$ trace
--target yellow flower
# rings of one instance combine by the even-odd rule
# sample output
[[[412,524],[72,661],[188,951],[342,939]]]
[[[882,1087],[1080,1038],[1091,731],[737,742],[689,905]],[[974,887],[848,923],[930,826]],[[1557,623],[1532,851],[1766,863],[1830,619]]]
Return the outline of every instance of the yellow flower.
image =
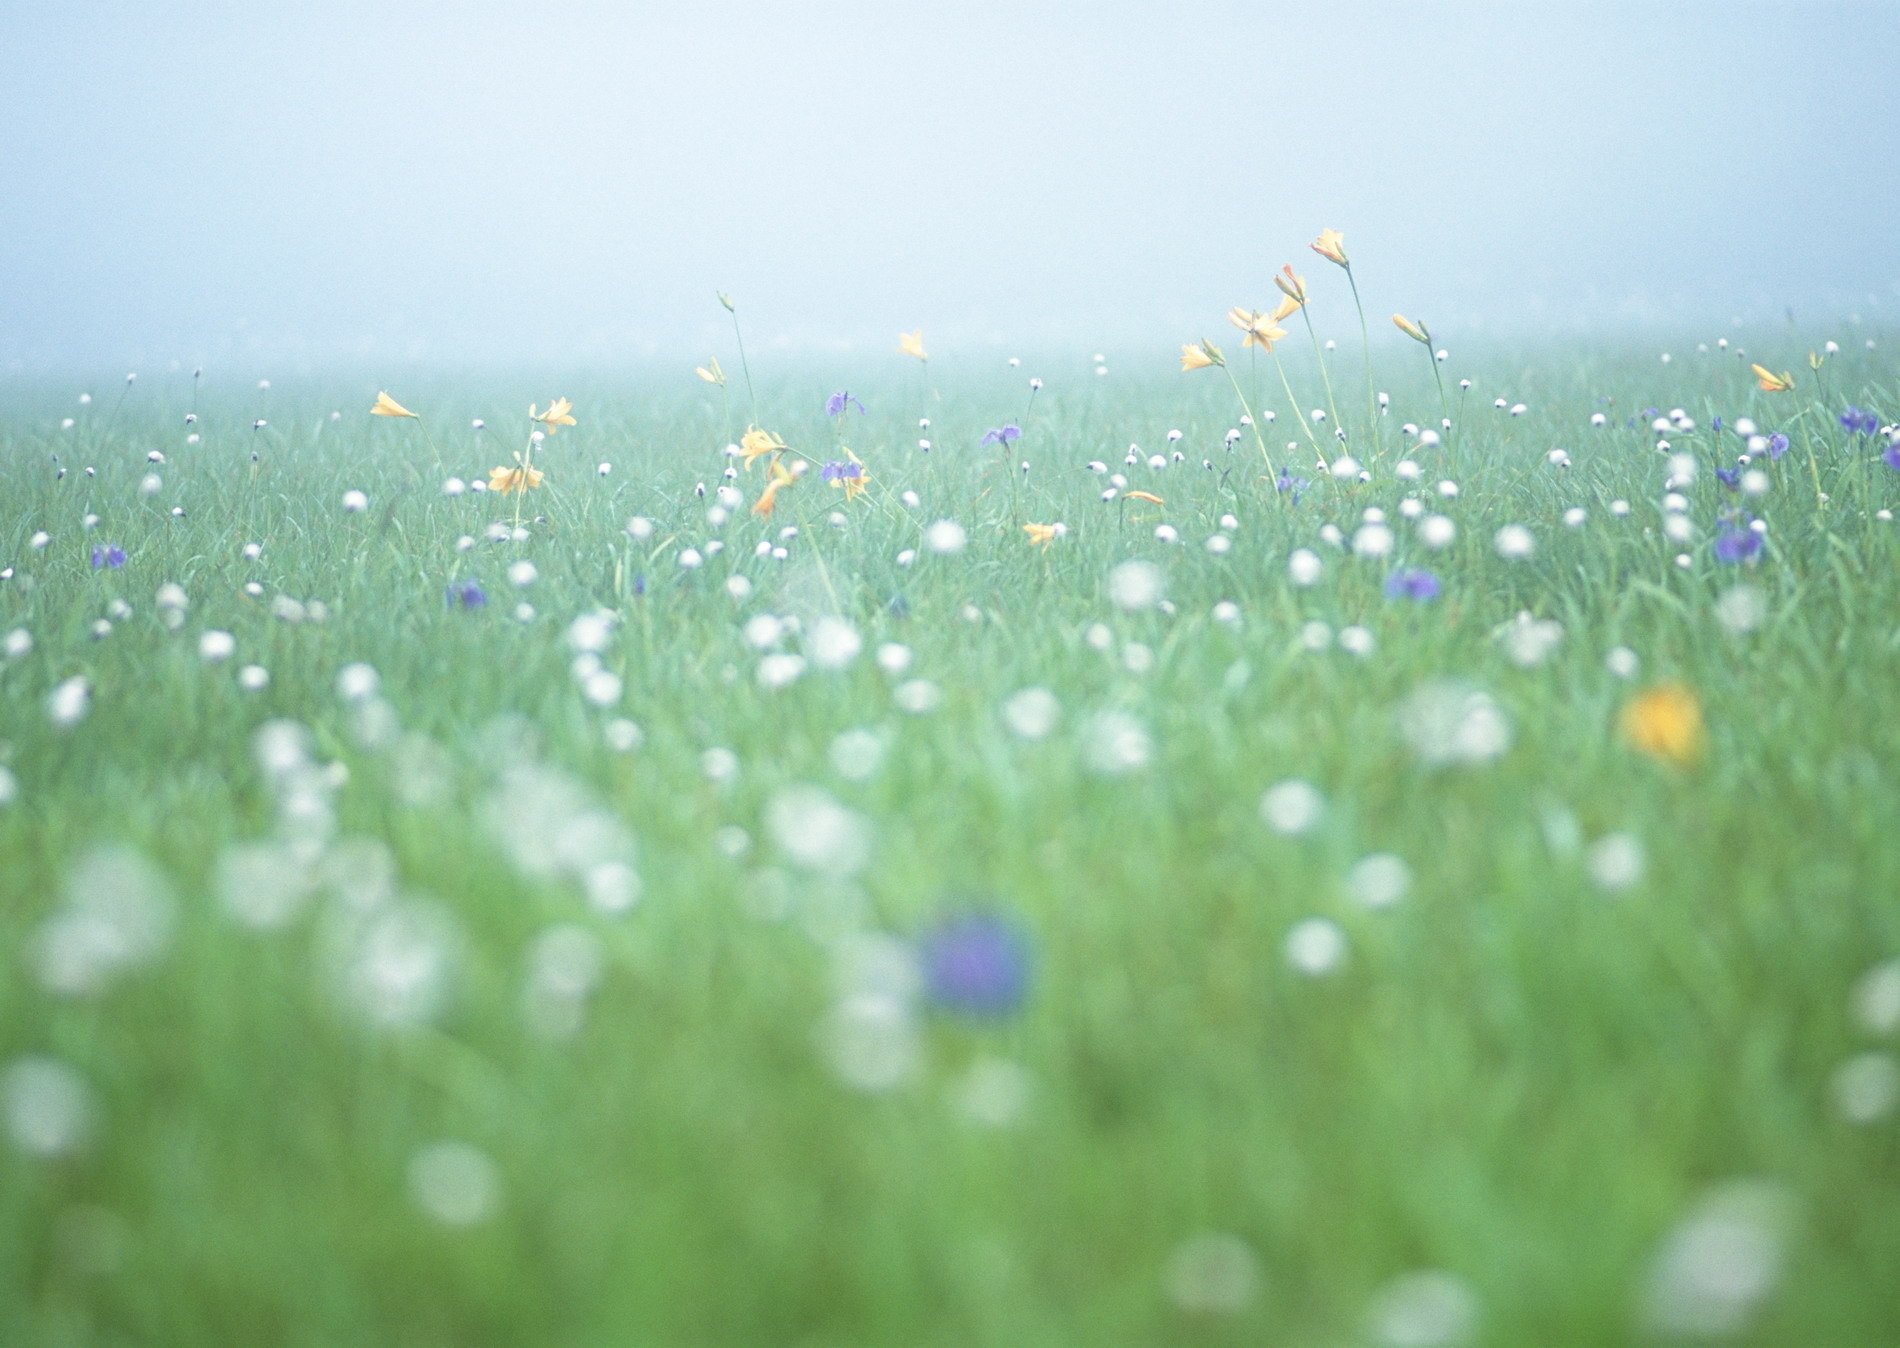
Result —
[[[740,444],[743,456],[744,465],[748,470],[758,457],[782,451],[787,448],[785,442],[775,435],[754,426],[749,426],[745,434],[741,437]]]
[[[1163,499],[1149,492],[1138,490],[1124,492],[1124,499],[1140,500],[1158,505],[1165,505]]]
[[[1302,303],[1289,296],[1283,298],[1269,317],[1269,321],[1277,326],[1302,308]]]
[[[1825,361],[1825,357],[1811,350],[1808,354],[1808,363],[1811,370],[1817,372],[1820,370]]]
[[[848,461],[860,471],[854,476],[834,476],[831,480],[832,486],[843,490],[847,504],[867,488],[871,476],[856,455],[847,448],[844,452]]]
[[[898,352],[926,362],[928,358],[923,342],[921,329],[899,333]]]
[[[1428,330],[1423,325],[1408,319],[1403,314],[1394,313],[1391,319],[1397,328],[1415,341],[1429,345],[1431,340]]]
[[[726,386],[726,378],[716,357],[711,357],[707,366],[695,367],[695,374],[702,380],[707,383],[722,387]]]
[[[1278,327],[1270,316],[1264,313],[1246,310],[1236,306],[1229,311],[1228,318],[1232,324],[1243,331],[1243,347],[1258,346],[1271,353],[1274,343],[1287,335],[1285,330]]]
[[[1305,303],[1307,298],[1304,280],[1293,269],[1290,264],[1285,264],[1274,280],[1276,285],[1293,304],[1295,308]]]
[[[1027,523],[1022,526],[1024,531],[1028,536],[1028,541],[1031,546],[1048,547],[1060,533],[1059,525],[1050,524]]]
[[[1623,738],[1633,747],[1662,761],[1680,766],[1688,766],[1699,760],[1705,750],[1706,738],[1701,704],[1693,692],[1682,683],[1665,683],[1649,689],[1632,698],[1622,709],[1619,725]]]
[[[1349,260],[1343,248],[1343,234],[1336,229],[1323,228],[1317,240],[1310,245],[1312,250],[1343,268],[1349,266]]]
[[[385,392],[379,392],[370,411],[371,415],[396,418],[412,418],[419,419],[419,415],[409,410],[397,402]]]
[[[1186,372],[1225,364],[1224,358],[1217,347],[1204,338],[1199,344],[1183,344],[1181,355],[1181,369]]]
[[[511,467],[497,467],[490,471],[489,490],[500,494],[521,493],[540,486],[545,476],[540,470],[518,464]]]
[[[539,412],[534,404],[530,408],[530,419],[544,424],[550,437],[556,432],[559,426],[572,426],[577,424],[571,414],[572,406],[571,401],[563,397],[554,399],[545,413]]]
[[[768,480],[758,499],[751,508],[751,514],[766,518],[774,512],[778,492],[795,481],[795,475],[784,467],[782,462],[775,458],[769,465]]]
[[[1761,391],[1772,393],[1790,391],[1794,386],[1794,382],[1791,374],[1785,372],[1778,375],[1761,365],[1755,364],[1751,368],[1758,381]]]

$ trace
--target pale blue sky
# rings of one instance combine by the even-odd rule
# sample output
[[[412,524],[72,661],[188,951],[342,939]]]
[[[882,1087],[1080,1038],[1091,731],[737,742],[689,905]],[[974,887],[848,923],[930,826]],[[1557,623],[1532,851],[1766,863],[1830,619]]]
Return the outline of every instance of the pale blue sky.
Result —
[[[1885,57],[1900,48],[1900,4],[1667,0],[1637,4],[1283,3],[835,3],[822,6],[366,1],[70,0],[1,10],[0,361],[26,367],[270,355],[298,359],[563,359],[695,348],[719,330],[715,288],[739,296],[757,342],[888,344],[899,326],[923,325],[935,344],[1066,339],[1092,346],[1159,342],[1213,329],[1228,303],[1267,301],[1269,274],[1327,224],[1344,230],[1376,314],[1399,307],[1472,330],[1637,320],[1688,323],[1797,311],[1886,322],[1900,305],[1900,115]]]

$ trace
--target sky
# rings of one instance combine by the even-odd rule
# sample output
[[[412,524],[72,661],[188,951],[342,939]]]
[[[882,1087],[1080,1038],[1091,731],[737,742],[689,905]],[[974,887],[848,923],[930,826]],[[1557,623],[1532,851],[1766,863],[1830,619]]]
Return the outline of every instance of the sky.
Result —
[[[714,292],[731,293],[757,346],[835,350],[890,346],[898,329],[923,326],[933,346],[1071,341],[1098,348],[1183,340],[1217,329],[1229,304],[1268,305],[1276,266],[1326,267],[1305,247],[1322,225],[1342,229],[1374,316],[1403,308],[1446,330],[1528,333],[1803,316],[1890,324],[1900,307],[1900,116],[1882,54],[1900,50],[1900,2],[1711,0],[1321,3],[969,0],[667,5],[597,0],[66,1],[0,6],[0,368],[271,357],[299,362],[574,360],[696,352],[726,329]]]

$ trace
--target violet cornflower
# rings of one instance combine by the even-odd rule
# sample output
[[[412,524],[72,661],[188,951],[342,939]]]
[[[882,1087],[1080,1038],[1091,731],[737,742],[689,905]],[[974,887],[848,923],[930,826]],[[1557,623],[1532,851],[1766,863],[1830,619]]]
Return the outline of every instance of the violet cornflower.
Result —
[[[1740,468],[1725,468],[1717,467],[1714,474],[1722,484],[1731,491],[1739,489],[1741,472]]]
[[[451,582],[445,590],[445,599],[448,607],[468,610],[484,607],[487,601],[486,594],[477,581],[471,579]]]
[[[941,920],[921,941],[919,952],[927,993],[934,1004],[946,1010],[981,1016],[1003,1015],[1017,1009],[1026,997],[1030,980],[1031,964],[1027,941],[1011,923],[993,914],[974,912],[951,915]]]
[[[1275,485],[1277,492],[1290,493],[1292,504],[1298,505],[1304,492],[1311,485],[1307,479],[1293,476],[1289,470],[1283,468],[1278,475]]]
[[[1438,578],[1431,571],[1423,569],[1403,569],[1389,575],[1383,587],[1385,596],[1390,599],[1407,599],[1419,602],[1428,602],[1439,596],[1441,588]]]
[[[825,464],[821,470],[821,480],[829,482],[857,480],[863,475],[863,466],[857,463],[841,461],[832,461]]]
[[[841,415],[850,407],[855,405],[860,414],[865,414],[867,410],[864,404],[859,399],[845,391],[840,391],[832,394],[827,400],[825,409],[828,416],[835,418]]]
[[[1771,461],[1777,461],[1788,451],[1790,444],[1788,437],[1782,433],[1774,433],[1768,439],[1768,453]]]
[[[1875,433],[1879,428],[1879,419],[1875,414],[1855,406],[1848,406],[1838,419],[1843,428],[1858,435],[1869,436]]]
[[[1751,517],[1744,516],[1739,519],[1724,519],[1719,526],[1713,550],[1718,561],[1727,564],[1738,564],[1752,560],[1760,553],[1763,545],[1762,536],[1750,527]]]
[[[1882,456],[1882,461],[1891,469],[1900,472],[1900,442],[1896,442],[1888,448]]]
[[[94,545],[91,551],[90,562],[92,569],[118,569],[126,563],[126,554],[118,544]]]
[[[992,445],[1006,445],[1020,438],[1022,434],[1020,427],[1013,423],[1007,423],[1000,427],[992,429],[985,434],[980,443],[985,447]]]

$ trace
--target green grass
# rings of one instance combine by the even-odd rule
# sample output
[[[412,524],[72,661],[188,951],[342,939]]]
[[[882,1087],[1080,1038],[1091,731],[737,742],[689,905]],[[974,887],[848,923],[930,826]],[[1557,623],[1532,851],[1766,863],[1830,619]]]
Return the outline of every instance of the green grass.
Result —
[[[1451,445],[1421,452],[1423,481],[1399,482],[1400,424],[1438,407],[1415,347],[1384,353],[1394,399],[1366,485],[1323,479],[1282,408],[1267,443],[1314,483],[1296,507],[1272,492],[1219,371],[1175,376],[1161,357],[1097,378],[1077,351],[1007,370],[999,357],[785,369],[755,357],[762,423],[822,460],[833,456],[822,399],[847,383],[872,409],[846,424],[873,486],[850,506],[813,474],[784,493],[775,519],[705,520],[745,407],[675,369],[608,377],[417,378],[390,388],[427,422],[370,420],[377,376],[206,388],[188,446],[189,375],[156,375],[75,408],[76,386],[11,385],[0,435],[0,629],[30,632],[32,650],[0,665],[0,736],[18,795],[0,811],[0,1066],[51,1058],[83,1081],[85,1130],[30,1155],[18,1115],[47,1093],[14,1075],[0,1191],[0,1339],[7,1343],[1340,1344],[1376,1341],[1371,1305],[1401,1274],[1449,1271],[1478,1313],[1471,1341],[1504,1345],[1651,1342],[1644,1298],[1670,1275],[1665,1244],[1731,1181],[1760,1182],[1777,1213],[1738,1224],[1767,1248],[1761,1296],[1728,1303],[1741,1342],[1825,1346],[1900,1342],[1900,1124],[1844,1118],[1835,1073],[1858,1054],[1895,1052],[1853,1014],[1856,982],[1900,951],[1900,525],[1900,477],[1833,420],[1843,404],[1900,408],[1887,354],[1852,349],[1778,399],[1756,392],[1743,363],[1689,346],[1664,366],[1652,350],[1461,357],[1446,374],[1474,379]],[[888,1090],[857,1089],[834,1060],[834,1009],[888,952],[973,903],[1010,914],[1033,952],[1021,1009],[985,1019],[897,998],[865,1048],[917,1054]],[[46,987],[45,946],[83,856],[108,843],[136,848],[171,891],[174,918],[157,951],[77,994]],[[419,913],[421,947],[448,960],[441,998],[412,1024],[378,1025],[348,974],[389,913]],[[1420,687],[1449,677],[1495,698],[1512,736],[1495,760],[1434,768],[1409,747],[1399,711]],[[1769,526],[1757,563],[1724,567],[1710,553],[1738,438],[1709,430],[1714,414],[1792,433],[1754,510]],[[757,613],[846,620],[864,639],[854,662],[765,690],[741,627]],[[1687,770],[1653,763],[1619,741],[1615,717],[1634,687],[1679,678],[1704,702],[1709,751]],[[548,393],[572,395],[580,423],[541,446],[526,542],[481,541],[514,503],[438,489],[506,462]],[[471,1144],[492,1168],[493,1202],[471,1226],[444,1224],[411,1193],[416,1156],[444,1139]],[[599,979],[564,1026],[529,1006],[537,942],[558,925],[597,939]],[[1663,456],[1642,409],[1692,415],[1691,543],[1662,537]],[[221,857],[275,839],[240,899],[317,877],[287,923],[258,931],[227,911]],[[300,721],[341,786],[270,780],[252,752],[259,725]],[[566,629],[597,608],[620,618],[600,658],[625,688],[611,709],[580,695]],[[1194,1307],[1209,1235],[1237,1238],[1255,1281],[1224,1310]],[[1325,817],[1301,837],[1266,827],[1262,791],[1296,777],[1324,793]],[[622,915],[589,906],[584,867],[631,848],[643,892]],[[1346,889],[1354,862],[1386,851],[1411,869],[1404,901],[1372,912]],[[1289,966],[1286,934],[1312,916],[1340,924],[1347,957],[1322,977]],[[367,736],[336,680],[355,661],[373,666],[400,733]],[[846,809],[838,847],[801,864],[798,832],[801,783]],[[1090,769],[1107,711],[1146,729],[1149,761],[1118,776]],[[1107,577],[1130,558],[1160,566],[1170,609],[1117,610]],[[1589,849],[1613,833],[1641,841],[1643,878],[1615,893],[1593,881]],[[1320,539],[1379,506],[1397,535],[1390,559],[1360,559]],[[1063,716],[1041,742],[1013,735],[1000,707],[1024,687],[1051,689]],[[1520,668],[1496,632],[1524,611],[1564,629],[1545,661]],[[1458,523],[1451,547],[1428,554],[1398,506],[1411,493]],[[1381,596],[1397,565],[1431,566],[1445,593],[1426,605]],[[1023,411],[1028,375],[1049,380],[1008,460],[976,441]],[[57,729],[45,699],[76,674],[91,686],[89,714]],[[832,746],[862,728],[884,748],[873,771],[841,774]],[[1305,648],[1307,623],[1367,629],[1370,654]],[[1716,603],[1739,583],[1764,601],[1755,631],[1728,631]],[[1102,503],[1093,458],[1167,501]],[[1357,351],[1333,370],[1342,413],[1359,436]],[[968,547],[940,557],[919,541],[932,519],[960,520]],[[1491,541],[1506,522],[1533,530],[1535,556],[1507,562]],[[1178,426],[1184,464],[1123,469],[1127,444],[1165,453]],[[573,837],[585,812],[619,821],[633,841]],[[327,606],[322,623],[273,617],[278,595]],[[190,596],[176,633],[154,603],[167,581]],[[1318,584],[1288,582],[1294,547],[1322,555]],[[444,606],[453,578],[486,588],[481,611]],[[1235,371],[1260,407],[1284,401],[1235,354]],[[199,658],[205,630],[234,634],[228,663]],[[1019,530],[1029,520],[1069,526],[1045,552]],[[690,572],[675,557],[715,537],[727,547]],[[1605,668],[1617,645],[1642,661],[1634,682]],[[736,754],[736,776],[709,781],[707,750]],[[913,652],[902,676],[876,662],[887,641]],[[88,565],[106,541],[130,554],[122,570]],[[622,716],[643,732],[634,751],[607,743]],[[540,574],[517,596],[507,568],[526,556]],[[784,561],[752,551],[796,523]],[[1231,511],[1230,552],[1202,547]],[[318,809],[286,826],[279,797]]]

